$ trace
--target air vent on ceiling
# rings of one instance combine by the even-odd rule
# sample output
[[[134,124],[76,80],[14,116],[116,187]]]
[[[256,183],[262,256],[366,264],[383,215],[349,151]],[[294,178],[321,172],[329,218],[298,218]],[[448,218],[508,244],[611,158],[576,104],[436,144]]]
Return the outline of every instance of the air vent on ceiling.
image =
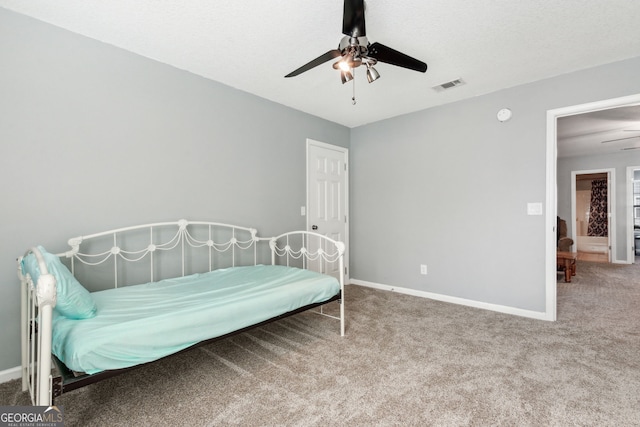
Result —
[[[441,92],[458,86],[464,85],[466,83],[460,78],[453,80],[433,87],[431,88],[437,92]]]

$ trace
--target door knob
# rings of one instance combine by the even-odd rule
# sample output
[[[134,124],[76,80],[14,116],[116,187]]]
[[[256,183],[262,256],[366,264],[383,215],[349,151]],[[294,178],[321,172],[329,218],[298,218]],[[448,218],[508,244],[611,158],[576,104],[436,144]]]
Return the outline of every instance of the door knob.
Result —
[[[316,225],[312,225],[312,230],[317,230],[318,228],[318,226]]]

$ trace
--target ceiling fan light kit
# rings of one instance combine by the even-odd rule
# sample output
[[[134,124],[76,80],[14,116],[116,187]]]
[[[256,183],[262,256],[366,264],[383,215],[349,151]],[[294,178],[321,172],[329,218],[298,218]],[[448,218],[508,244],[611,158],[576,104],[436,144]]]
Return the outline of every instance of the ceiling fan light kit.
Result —
[[[348,71],[341,71],[341,80],[343,84],[353,80],[354,77],[352,73],[351,72],[347,70]]]
[[[341,80],[343,84],[354,79],[353,70],[364,64],[367,70],[366,74],[369,84],[380,78],[380,73],[373,67],[379,62],[386,63],[424,73],[427,69],[427,64],[400,52],[379,43],[369,43],[366,33],[364,0],[344,0],[343,31],[344,36],[339,43],[338,48],[327,52],[285,76],[285,78],[294,77],[333,59],[341,58],[333,64],[333,68],[341,71]]]
[[[367,70],[366,74],[368,82],[371,83],[379,78],[380,78],[380,76],[376,69],[371,65],[367,64]]]

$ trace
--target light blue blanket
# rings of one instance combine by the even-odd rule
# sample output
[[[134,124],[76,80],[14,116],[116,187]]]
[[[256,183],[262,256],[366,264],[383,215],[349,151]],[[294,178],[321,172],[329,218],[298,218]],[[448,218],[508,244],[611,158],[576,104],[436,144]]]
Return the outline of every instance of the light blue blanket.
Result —
[[[72,370],[91,374],[105,370],[124,368],[155,360],[188,347],[198,342],[223,335],[266,320],[307,305],[328,300],[340,291],[340,285],[335,278],[307,270],[282,266],[259,265],[247,267],[235,267],[163,281],[96,292],[91,294],[97,305],[97,316],[89,319],[74,320],[55,314],[53,322],[53,353]]]

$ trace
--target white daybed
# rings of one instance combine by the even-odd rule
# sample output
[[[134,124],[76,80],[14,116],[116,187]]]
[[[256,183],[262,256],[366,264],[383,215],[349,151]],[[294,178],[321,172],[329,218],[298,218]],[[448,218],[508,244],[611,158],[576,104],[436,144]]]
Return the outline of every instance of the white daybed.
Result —
[[[51,254],[41,247],[30,248],[18,261],[18,272],[22,287],[22,366],[23,390],[29,390],[33,405],[52,405],[54,398],[64,393],[168,356],[308,309],[322,306],[333,301],[340,301],[339,316],[329,316],[340,320],[340,333],[344,336],[344,287],[343,244],[317,233],[297,231],[270,238],[259,238],[255,229],[211,222],[181,220],[125,228],[69,239],[70,250],[60,254]],[[103,289],[106,279],[110,282],[109,288]],[[260,258],[270,261],[261,265]]]

